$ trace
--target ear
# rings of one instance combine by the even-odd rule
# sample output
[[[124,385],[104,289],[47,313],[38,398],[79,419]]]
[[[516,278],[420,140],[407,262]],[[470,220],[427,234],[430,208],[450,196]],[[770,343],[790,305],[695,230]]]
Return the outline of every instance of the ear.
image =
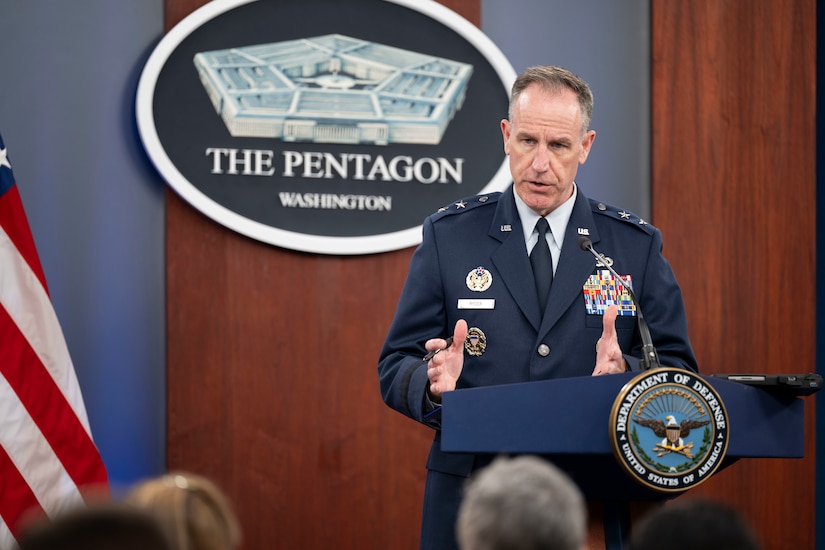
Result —
[[[579,157],[579,164],[584,164],[587,159],[589,155],[590,150],[595,139],[596,134],[594,130],[589,130],[584,134],[581,144],[581,151]]]
[[[507,119],[501,119],[501,130],[503,139],[504,147],[504,151],[506,155],[510,155],[509,148],[509,142],[511,127],[510,121]]]

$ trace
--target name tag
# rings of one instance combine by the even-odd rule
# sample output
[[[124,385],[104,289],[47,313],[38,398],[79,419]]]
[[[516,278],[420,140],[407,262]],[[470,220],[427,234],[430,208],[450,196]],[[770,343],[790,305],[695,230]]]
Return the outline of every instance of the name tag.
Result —
[[[495,299],[459,299],[457,306],[459,310],[464,309],[490,310],[494,309],[495,305]]]

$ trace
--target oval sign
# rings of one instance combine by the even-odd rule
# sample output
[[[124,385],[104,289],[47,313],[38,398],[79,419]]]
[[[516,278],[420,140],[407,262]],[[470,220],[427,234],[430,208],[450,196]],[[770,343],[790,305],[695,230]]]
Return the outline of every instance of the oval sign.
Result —
[[[463,197],[505,189],[510,181],[498,123],[507,116],[509,90],[516,73],[498,48],[476,27],[441,4],[428,0],[350,0],[343,2],[308,0],[215,0],[187,16],[162,39],[145,65],[138,85],[136,107],[138,130],[148,155],[168,184],[195,208],[219,223],[246,236],[284,248],[322,254],[369,254],[420,244],[422,220],[439,208]]]

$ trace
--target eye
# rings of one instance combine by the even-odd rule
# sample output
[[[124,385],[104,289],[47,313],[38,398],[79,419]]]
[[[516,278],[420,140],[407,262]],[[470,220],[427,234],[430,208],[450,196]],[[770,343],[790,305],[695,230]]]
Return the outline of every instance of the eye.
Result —
[[[559,141],[555,141],[548,144],[548,148],[553,151],[562,152],[566,153],[572,149],[572,143],[566,140]]]

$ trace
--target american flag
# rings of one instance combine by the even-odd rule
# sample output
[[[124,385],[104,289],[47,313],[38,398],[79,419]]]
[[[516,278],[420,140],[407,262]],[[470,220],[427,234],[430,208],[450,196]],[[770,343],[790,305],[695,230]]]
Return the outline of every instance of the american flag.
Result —
[[[0,136],[0,549],[10,548],[25,519],[46,515],[50,518],[71,507],[80,505],[92,495],[98,496],[108,494],[107,473],[92,436],[80,388],[62,331],[51,302],[45,278],[3,141]]]

